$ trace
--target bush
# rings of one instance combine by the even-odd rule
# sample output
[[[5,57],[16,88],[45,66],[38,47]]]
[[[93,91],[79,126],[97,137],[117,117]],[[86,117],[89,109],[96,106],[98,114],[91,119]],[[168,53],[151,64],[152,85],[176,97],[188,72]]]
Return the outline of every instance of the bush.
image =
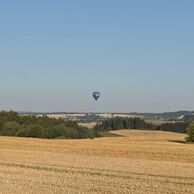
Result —
[[[190,124],[189,129],[188,127],[186,140],[188,142],[194,142],[194,124]]]
[[[5,122],[2,128],[1,130],[0,128],[0,134],[3,135],[11,136],[15,136],[18,131],[21,130],[22,126],[21,128],[21,125],[14,121],[12,122]]]
[[[42,126],[38,124],[31,124],[33,125],[29,125],[27,128],[29,138],[30,137],[43,138],[44,136],[44,130]]]
[[[87,128],[83,127],[80,126],[78,129],[79,138],[89,138],[93,139],[95,136],[94,130],[92,129]]]
[[[57,126],[53,126],[45,129],[45,134],[44,132],[45,138],[54,138],[59,137],[64,135],[64,125],[55,125]]]
[[[16,134],[16,136],[21,137],[30,137],[30,130],[27,128],[23,128],[19,130]]]

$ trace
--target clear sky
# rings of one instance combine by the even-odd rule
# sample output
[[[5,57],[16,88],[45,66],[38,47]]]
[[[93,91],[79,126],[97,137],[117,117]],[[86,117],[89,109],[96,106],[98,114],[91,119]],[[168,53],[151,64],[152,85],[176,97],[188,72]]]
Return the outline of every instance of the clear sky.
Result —
[[[157,112],[183,110],[194,110],[194,0],[98,0],[94,1],[90,0],[34,0],[30,1],[22,0],[7,0],[0,2],[0,101],[0,109],[10,109],[28,111],[82,111],[123,112]],[[92,99],[91,93],[96,90],[101,92],[101,98],[97,103]]]

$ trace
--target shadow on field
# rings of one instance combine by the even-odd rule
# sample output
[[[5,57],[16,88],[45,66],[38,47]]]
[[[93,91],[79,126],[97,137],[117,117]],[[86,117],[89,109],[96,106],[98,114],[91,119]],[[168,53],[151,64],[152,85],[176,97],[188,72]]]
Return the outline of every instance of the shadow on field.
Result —
[[[169,140],[168,142],[178,143],[182,144],[186,144],[186,141],[182,140]]]
[[[102,131],[104,132],[99,132],[100,137],[124,137],[126,136],[120,135],[106,131]]]

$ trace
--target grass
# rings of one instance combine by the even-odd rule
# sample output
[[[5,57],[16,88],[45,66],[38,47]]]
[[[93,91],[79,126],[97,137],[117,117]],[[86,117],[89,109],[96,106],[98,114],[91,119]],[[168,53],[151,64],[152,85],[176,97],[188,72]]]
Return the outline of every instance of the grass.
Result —
[[[88,139],[80,140],[50,140],[26,138],[4,137],[0,137],[0,193],[6,194],[17,193],[38,193],[42,194],[59,193],[139,193],[137,194],[154,193],[178,193],[182,194],[187,193],[194,193],[194,144],[184,144],[185,135],[171,132],[126,130],[112,132],[114,137],[109,137],[99,138],[92,140]]]

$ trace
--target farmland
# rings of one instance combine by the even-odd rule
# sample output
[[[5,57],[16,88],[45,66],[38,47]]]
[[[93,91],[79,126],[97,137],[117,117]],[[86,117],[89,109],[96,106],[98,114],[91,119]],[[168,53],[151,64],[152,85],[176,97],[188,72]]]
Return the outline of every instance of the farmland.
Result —
[[[75,140],[51,140],[27,138],[5,137],[0,137],[0,193],[17,193],[93,193],[154,193],[194,193],[194,144],[184,144],[185,135],[177,133],[133,130],[122,130],[113,132],[120,136],[118,137],[110,137],[93,139]]]

